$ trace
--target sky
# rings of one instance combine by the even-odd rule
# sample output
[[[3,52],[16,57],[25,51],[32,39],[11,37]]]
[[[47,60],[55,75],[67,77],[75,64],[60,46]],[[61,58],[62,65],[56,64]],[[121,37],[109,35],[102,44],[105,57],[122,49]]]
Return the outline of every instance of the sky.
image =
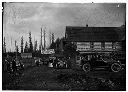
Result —
[[[22,35],[24,39],[24,46],[26,41],[28,42],[29,34],[27,34],[31,31],[33,44],[36,39],[38,43],[38,47],[39,47],[40,41],[40,34],[41,28],[46,30],[46,43],[48,47],[49,45],[49,34],[50,32],[54,33],[55,39],[59,38],[64,37],[65,33],[66,26],[86,26],[87,23],[89,27],[119,27],[125,23],[126,17],[125,19],[126,13],[126,4],[122,3],[46,3],[42,2],[34,3],[26,3],[28,2],[22,3],[11,3],[7,2],[9,3],[4,3],[3,18],[3,37],[5,37],[6,43],[6,47],[7,51],[14,51],[15,49],[15,39],[16,41],[20,51],[21,37]]]

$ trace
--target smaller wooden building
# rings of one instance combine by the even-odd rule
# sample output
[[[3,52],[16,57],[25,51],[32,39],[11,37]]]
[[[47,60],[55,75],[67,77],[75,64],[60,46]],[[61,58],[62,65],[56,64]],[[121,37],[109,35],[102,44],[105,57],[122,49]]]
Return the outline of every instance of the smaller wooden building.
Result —
[[[21,53],[21,57],[24,58],[32,58],[32,53]]]

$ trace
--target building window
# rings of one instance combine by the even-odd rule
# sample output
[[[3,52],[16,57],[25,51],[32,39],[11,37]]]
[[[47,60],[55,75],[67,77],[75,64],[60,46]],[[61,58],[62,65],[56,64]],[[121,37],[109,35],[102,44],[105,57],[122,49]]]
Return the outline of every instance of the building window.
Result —
[[[112,42],[105,42],[105,49],[112,49]]]
[[[90,49],[93,49],[93,42],[90,42]]]
[[[116,48],[117,50],[121,50],[121,42],[116,42],[115,45],[116,43]]]
[[[77,52],[78,50],[81,51],[85,51],[90,49],[90,42],[77,42]]]
[[[94,42],[93,44],[93,48],[96,50],[101,50],[101,42]]]
[[[113,49],[116,50],[120,50],[121,48],[121,42],[113,42]]]

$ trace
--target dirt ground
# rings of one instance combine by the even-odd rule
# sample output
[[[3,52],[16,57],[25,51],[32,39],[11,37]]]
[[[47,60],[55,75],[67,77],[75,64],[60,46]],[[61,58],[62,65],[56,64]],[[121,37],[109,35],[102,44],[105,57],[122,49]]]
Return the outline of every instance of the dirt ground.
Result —
[[[5,85],[3,85],[3,90],[48,90],[52,91],[59,90],[65,91],[66,90],[102,90],[126,90],[125,87],[126,87],[125,76],[125,72],[123,71],[118,73],[114,73],[107,71],[93,71],[89,73],[85,74],[84,72],[80,70],[64,69],[56,69],[43,65],[42,65],[38,67],[36,66],[32,66],[24,70],[22,74],[15,78],[14,80],[9,83]],[[4,75],[3,76],[3,78],[6,78]],[[110,88],[108,89],[103,89],[105,88]],[[114,88],[111,88],[112,87]]]

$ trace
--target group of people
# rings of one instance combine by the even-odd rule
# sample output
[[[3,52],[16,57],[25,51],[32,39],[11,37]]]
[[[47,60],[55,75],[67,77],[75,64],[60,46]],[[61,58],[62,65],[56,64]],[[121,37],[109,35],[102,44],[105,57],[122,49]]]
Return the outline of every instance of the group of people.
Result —
[[[35,62],[36,66],[40,66],[42,61],[41,58],[37,58],[39,59],[35,59]]]
[[[8,56],[5,58],[4,57],[3,63],[3,67],[4,71],[7,71],[9,73],[13,73],[17,72],[17,71],[22,69],[23,71],[24,67],[24,66],[21,62],[21,61],[14,57]]]
[[[35,65],[39,67],[40,66],[42,65],[40,64],[48,65],[48,67],[59,68],[59,67],[62,68],[68,68],[66,67],[71,66],[69,64],[71,63],[67,62],[68,59],[68,62],[70,58],[60,57],[49,57],[48,59],[36,58],[35,56],[34,60],[35,58]],[[47,64],[44,63],[47,62]]]
[[[50,59],[50,64],[51,62],[54,68],[60,68],[58,67],[63,68],[65,68],[63,67],[67,68],[67,62],[66,58],[62,57],[64,58],[57,58],[57,57],[53,59]]]

